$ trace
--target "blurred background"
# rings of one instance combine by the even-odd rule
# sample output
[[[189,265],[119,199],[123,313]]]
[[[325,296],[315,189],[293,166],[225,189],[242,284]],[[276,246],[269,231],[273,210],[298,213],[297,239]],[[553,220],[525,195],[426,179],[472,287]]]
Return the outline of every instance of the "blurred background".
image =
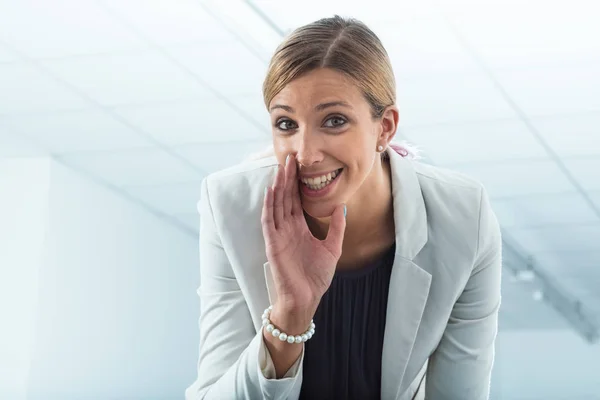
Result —
[[[356,17],[369,25],[386,46],[396,72],[401,124],[396,138],[420,147],[425,162],[466,172],[485,183],[505,234],[503,296],[491,399],[600,400],[600,6],[593,0],[314,1],[254,0],[0,0],[0,400],[179,399],[195,378],[198,343],[198,201],[202,177],[236,163],[270,143],[270,125],[260,91],[268,60],[278,43],[293,28],[333,14]]]

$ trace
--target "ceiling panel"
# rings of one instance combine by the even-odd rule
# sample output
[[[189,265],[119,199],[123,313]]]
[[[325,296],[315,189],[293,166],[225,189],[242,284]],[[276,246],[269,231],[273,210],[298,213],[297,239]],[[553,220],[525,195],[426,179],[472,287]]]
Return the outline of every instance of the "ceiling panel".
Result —
[[[159,148],[138,149],[123,151],[102,152],[67,155],[61,157],[69,165],[87,172],[118,186],[145,185],[159,185],[180,182],[188,182],[200,179],[204,176],[194,169],[189,167]]]
[[[497,119],[515,119],[517,116],[511,107],[505,101],[489,79],[481,74],[433,74],[426,79],[397,78],[397,102],[399,109],[401,123],[405,126],[425,125],[445,123],[453,123],[490,120]]]
[[[522,196],[540,194],[557,194],[574,191],[573,187],[556,164],[549,159],[514,160],[503,163],[489,164],[482,163],[464,164],[455,164],[452,168],[467,174],[483,182],[488,192],[492,198],[497,197],[505,198],[515,196]]]
[[[553,251],[588,251],[597,250],[600,239],[600,222],[592,224],[584,225],[575,225],[532,228],[514,228],[508,229],[509,235],[530,253],[546,252]]]
[[[157,51],[140,51],[127,54],[118,54],[84,57],[75,59],[55,61],[43,61],[44,66],[63,79],[81,90],[102,105],[108,106],[188,99],[213,97],[198,80],[188,74]]]
[[[211,173],[234,165],[249,157],[253,153],[258,152],[262,150],[272,143],[269,137],[264,140],[205,144],[181,146],[174,147],[175,152],[176,151],[206,173]]]
[[[497,215],[504,228],[513,228],[529,227],[551,225],[563,225],[584,223],[598,219],[597,216],[579,193],[573,192],[574,193],[550,194],[533,196],[498,199],[493,200],[492,204]]]
[[[591,192],[590,195],[591,198],[599,209],[600,209],[600,191],[593,191],[595,192]]]
[[[199,231],[200,220],[200,216],[196,211],[195,213],[177,214],[172,215],[178,220],[183,223],[190,228],[196,231]]]
[[[266,73],[267,65],[263,62],[238,41],[231,41],[225,44],[216,42],[205,43],[201,45],[179,46],[170,47],[166,50],[176,59],[199,76],[214,89],[227,96],[249,95],[261,93],[263,81]]]
[[[0,122],[0,157],[4,158],[7,157],[31,157],[47,155],[48,151],[41,147],[40,147],[38,143],[20,135],[15,132],[10,128]]]
[[[531,119],[532,124],[537,128],[547,143],[552,147],[555,152],[563,157],[576,156],[596,156],[600,157],[600,112],[588,114],[577,115],[553,116],[544,118],[535,118]]]
[[[599,56],[600,45],[597,39],[600,35],[600,26],[597,22],[597,13],[591,11],[592,2],[581,0],[550,2],[542,0],[515,1],[499,0],[455,1],[438,2],[445,13],[472,46],[476,48],[487,64],[495,68],[514,68],[552,65],[583,62]],[[536,22],[532,30],[532,21]],[[510,21],[509,28],[506,21]]]
[[[271,130],[270,116],[263,102],[262,91],[254,94],[242,96],[233,96],[228,99],[233,103],[248,117],[253,119],[260,126],[264,128],[263,131],[270,134]]]
[[[260,130],[224,101],[216,97],[205,101],[187,102],[179,102],[167,104],[119,108],[115,110],[126,119],[154,137],[161,142],[168,145],[177,145],[189,143],[218,142],[237,140],[266,138],[267,133]]]
[[[86,108],[87,104],[83,99],[70,91],[51,78],[26,63],[0,64],[0,116],[15,113],[69,110]]]
[[[104,11],[96,2],[88,0],[61,0],[55,1],[22,0],[10,2],[10,6],[4,7],[0,13],[0,37],[7,43],[32,58],[51,58],[85,54],[103,53],[138,47],[145,47],[144,43],[137,38],[117,21]]]
[[[48,114],[41,114],[34,117],[17,116],[10,118],[6,118],[6,122],[17,131],[35,140],[54,153],[60,153],[95,150],[112,150],[136,147],[145,147],[150,146],[150,142],[127,126],[116,120],[106,113],[99,110],[86,110],[84,111],[67,112]]]
[[[438,15],[430,15],[416,18],[410,15],[405,16],[398,16],[394,22],[378,22],[370,26],[375,32],[382,42],[387,51],[397,76],[405,78],[430,76],[431,74],[466,73],[479,73],[479,67],[465,50]]]
[[[357,18],[370,25],[380,21],[396,21],[403,18],[420,17],[430,16],[436,11],[428,1],[396,2],[390,2],[386,0],[372,0],[368,2],[350,2],[343,0],[308,0],[301,3],[276,0],[249,0],[254,4],[284,31],[295,28],[322,18],[332,16],[336,14],[346,17],[352,17]]]
[[[600,278],[598,272],[600,268],[600,248],[583,251],[577,250],[569,250],[561,251],[553,250],[541,252],[537,252],[532,255],[539,264],[546,270],[552,271],[555,276],[577,278],[582,280],[587,280],[592,274],[596,279]]]
[[[600,62],[584,63],[578,66],[564,67],[533,68],[514,70],[505,70],[497,71],[496,75],[500,83],[520,108],[527,114],[531,116],[541,116],[557,114],[576,113],[600,110],[600,73]]]
[[[596,191],[600,190],[600,157],[594,157],[596,158],[580,159],[565,159],[564,162],[567,167],[586,191]]]
[[[527,128],[520,120],[501,120],[499,121],[480,121],[471,123],[453,124],[442,124],[434,126],[414,127],[401,128],[403,134],[413,143],[419,146],[425,153],[439,164],[444,165],[450,163],[462,163],[486,161],[502,161],[514,158],[542,157],[547,154]]]
[[[0,44],[0,63],[7,63],[12,62],[19,61],[18,57],[6,47],[4,45]]]
[[[107,7],[123,18],[131,25],[152,41],[160,45],[195,42],[215,42],[230,41],[232,37],[231,33],[224,29],[213,17],[206,13],[202,6],[202,1],[194,0],[179,0],[175,2],[170,2],[139,0],[104,0]]]
[[[168,184],[156,186],[124,187],[125,191],[149,205],[162,211],[169,214],[197,214],[197,209],[196,205],[200,198],[201,180],[196,181],[176,184]]]

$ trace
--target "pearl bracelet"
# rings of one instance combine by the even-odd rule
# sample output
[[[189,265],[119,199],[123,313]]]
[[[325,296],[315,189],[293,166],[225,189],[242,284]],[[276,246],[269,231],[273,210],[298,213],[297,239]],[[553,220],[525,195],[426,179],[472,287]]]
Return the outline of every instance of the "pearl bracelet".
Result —
[[[302,343],[307,341],[314,335],[315,331],[315,325],[312,319],[308,330],[302,334],[294,336],[295,335],[289,335],[281,331],[274,326],[271,322],[269,318],[273,306],[272,305],[265,310],[262,316],[262,326],[266,328],[267,332],[271,333],[273,337],[278,337],[282,341],[286,341],[291,344],[296,343]]]

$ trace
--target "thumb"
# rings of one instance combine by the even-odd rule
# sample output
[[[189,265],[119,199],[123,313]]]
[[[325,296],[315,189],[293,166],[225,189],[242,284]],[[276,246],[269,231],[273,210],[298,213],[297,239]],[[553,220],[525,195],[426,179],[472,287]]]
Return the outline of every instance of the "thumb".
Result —
[[[341,251],[346,225],[346,215],[347,209],[345,203],[336,208],[332,214],[329,228],[327,236],[325,240],[329,248],[339,253]]]

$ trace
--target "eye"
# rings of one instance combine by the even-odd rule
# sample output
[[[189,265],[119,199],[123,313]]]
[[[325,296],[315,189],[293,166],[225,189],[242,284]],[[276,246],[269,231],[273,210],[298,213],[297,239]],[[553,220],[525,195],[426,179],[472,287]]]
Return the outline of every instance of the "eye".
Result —
[[[341,127],[347,123],[346,119],[340,116],[335,116],[326,120],[325,125],[326,127],[333,128]]]
[[[284,131],[295,129],[297,128],[296,124],[292,121],[288,119],[279,119],[276,123],[276,127],[281,130]]]

